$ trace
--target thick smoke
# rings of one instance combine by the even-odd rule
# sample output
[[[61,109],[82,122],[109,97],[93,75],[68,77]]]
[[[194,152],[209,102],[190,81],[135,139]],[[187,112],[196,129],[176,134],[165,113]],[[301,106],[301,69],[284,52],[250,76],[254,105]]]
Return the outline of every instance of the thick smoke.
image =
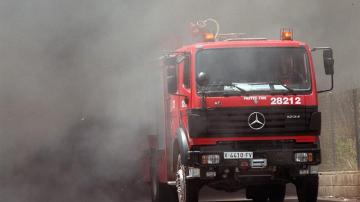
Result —
[[[126,201],[149,200],[141,198],[148,193],[141,184],[140,158],[146,144],[146,135],[155,132],[155,106],[159,93],[159,71],[155,61],[164,51],[172,49],[190,41],[188,23],[195,20],[213,17],[221,23],[221,32],[246,32],[248,36],[278,38],[280,27],[294,27],[295,38],[316,46],[333,46],[336,63],[336,90],[342,90],[359,86],[359,63],[357,59],[360,54],[359,41],[356,37],[360,35],[360,0],[339,1],[335,0],[299,1],[234,0],[222,1],[209,0],[195,1],[159,1],[33,0],[0,1],[0,192],[0,201]],[[317,61],[320,86],[327,87],[327,78],[323,76],[323,68],[321,62]]]

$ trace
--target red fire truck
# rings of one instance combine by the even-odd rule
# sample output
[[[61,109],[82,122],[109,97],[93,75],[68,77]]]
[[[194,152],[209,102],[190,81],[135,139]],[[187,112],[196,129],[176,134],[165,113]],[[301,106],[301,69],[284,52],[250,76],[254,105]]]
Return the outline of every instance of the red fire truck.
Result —
[[[293,34],[291,29],[281,30],[281,40],[270,40],[263,38],[245,38],[240,34],[223,34],[207,32],[205,26],[211,19],[192,24],[195,32],[204,41],[184,46],[163,57],[163,76],[164,96],[157,134],[150,138],[151,145],[149,174],[153,202],[193,202],[198,201],[199,189],[205,185],[215,189],[231,192],[246,188],[246,197],[255,201],[267,201],[278,202],[284,200],[287,183],[292,183],[296,186],[299,202],[311,202],[317,200],[318,186],[318,166],[321,161],[320,146],[321,114],[318,110],[318,101],[317,94],[332,90],[333,86],[334,62],[332,48],[326,47],[310,48],[306,43],[293,40]],[[325,73],[331,76],[331,87],[326,90],[317,91],[312,51],[323,50]]]

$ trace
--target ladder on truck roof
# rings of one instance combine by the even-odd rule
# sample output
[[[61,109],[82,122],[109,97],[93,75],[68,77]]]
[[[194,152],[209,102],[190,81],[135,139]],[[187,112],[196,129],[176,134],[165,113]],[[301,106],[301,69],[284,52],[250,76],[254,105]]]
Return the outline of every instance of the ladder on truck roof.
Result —
[[[252,38],[244,37],[245,33],[226,33],[220,34],[220,27],[219,23],[215,20],[211,18],[206,19],[198,21],[195,23],[190,23],[192,28],[192,31],[194,36],[199,35],[203,35],[204,39],[204,41],[241,41],[260,40],[267,40],[267,38]],[[215,24],[216,28],[216,29],[215,33],[209,31],[208,26],[209,21]]]
[[[218,34],[216,39],[219,41],[244,41],[259,40],[267,40],[267,38],[261,37],[251,38],[253,37],[242,37],[246,34],[244,33],[228,33],[224,34]]]

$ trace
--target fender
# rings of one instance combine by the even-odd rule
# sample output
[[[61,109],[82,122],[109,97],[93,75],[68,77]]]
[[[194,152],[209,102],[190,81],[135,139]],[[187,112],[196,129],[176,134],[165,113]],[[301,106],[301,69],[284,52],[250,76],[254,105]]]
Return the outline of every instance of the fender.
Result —
[[[182,128],[178,128],[177,133],[176,131],[178,145],[179,147],[179,151],[181,155],[181,162],[183,165],[187,165],[188,164],[189,154],[189,147],[187,139],[187,135],[184,129]]]

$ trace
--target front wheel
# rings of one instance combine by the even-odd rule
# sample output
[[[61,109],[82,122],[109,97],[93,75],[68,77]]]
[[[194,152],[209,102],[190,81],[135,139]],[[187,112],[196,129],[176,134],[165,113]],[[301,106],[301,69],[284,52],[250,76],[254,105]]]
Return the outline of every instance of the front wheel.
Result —
[[[182,156],[178,155],[177,168],[176,180],[176,184],[178,196],[178,201],[181,202],[198,202],[199,195],[200,185],[194,181],[186,179],[186,166],[184,166],[181,162],[181,157]]]
[[[318,175],[314,175],[316,176],[310,176],[300,177],[295,180],[294,185],[295,183],[298,199],[299,202],[315,202],[317,201],[318,191],[319,180]]]

